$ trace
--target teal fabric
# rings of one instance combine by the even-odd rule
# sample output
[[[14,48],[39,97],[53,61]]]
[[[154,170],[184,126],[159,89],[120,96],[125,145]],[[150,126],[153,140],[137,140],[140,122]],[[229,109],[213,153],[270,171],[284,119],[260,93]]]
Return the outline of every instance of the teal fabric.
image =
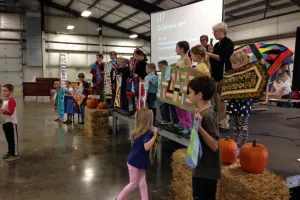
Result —
[[[157,74],[156,76],[154,72],[152,72],[148,74],[145,78],[145,90],[148,90],[149,93],[157,93],[158,85],[158,79]],[[151,80],[154,82],[152,83],[148,82]]]
[[[165,66],[164,80],[166,81],[170,81],[171,79],[171,73],[172,67],[171,66],[167,66],[166,68]]]

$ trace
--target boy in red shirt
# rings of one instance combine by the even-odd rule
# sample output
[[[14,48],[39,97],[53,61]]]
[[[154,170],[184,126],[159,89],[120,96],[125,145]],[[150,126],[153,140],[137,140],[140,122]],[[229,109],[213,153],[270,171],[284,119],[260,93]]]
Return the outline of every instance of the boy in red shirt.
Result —
[[[3,124],[3,128],[8,144],[8,152],[7,154],[3,156],[3,159],[8,162],[19,159],[18,146],[18,139],[17,124],[16,103],[15,99],[12,96],[14,89],[13,85],[9,84],[5,84],[2,88],[2,93],[5,98],[3,102],[2,108],[0,108],[0,112],[2,112],[2,117],[4,121]]]

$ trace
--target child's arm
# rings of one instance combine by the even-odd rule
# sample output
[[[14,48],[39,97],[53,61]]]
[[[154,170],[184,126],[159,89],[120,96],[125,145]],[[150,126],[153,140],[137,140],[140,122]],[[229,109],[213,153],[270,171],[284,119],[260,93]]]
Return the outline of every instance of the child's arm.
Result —
[[[202,121],[202,117],[199,112],[200,111],[196,111],[195,114],[195,118],[198,119],[199,119],[199,127],[198,129],[199,133],[203,139],[204,141],[211,150],[215,152],[215,151],[219,150],[218,149],[219,140],[212,136],[216,136],[218,135],[217,130],[214,125],[212,120],[209,119],[207,120],[208,126],[212,128],[213,129],[208,131],[210,131],[210,133],[206,133],[208,132],[202,128],[204,127],[201,126]],[[214,129],[216,130],[213,130]]]
[[[16,103],[14,99],[10,98],[8,101],[8,108],[6,111],[4,108],[0,108],[0,110],[3,114],[8,115],[13,115],[16,105]]]
[[[198,72],[200,76],[208,76],[211,74],[208,72],[204,72],[196,67],[192,69],[194,69],[197,73]]]
[[[144,143],[144,147],[146,151],[149,151],[153,146],[156,140],[158,133],[158,129],[157,128],[153,128],[153,130],[152,130],[154,135],[148,142]]]

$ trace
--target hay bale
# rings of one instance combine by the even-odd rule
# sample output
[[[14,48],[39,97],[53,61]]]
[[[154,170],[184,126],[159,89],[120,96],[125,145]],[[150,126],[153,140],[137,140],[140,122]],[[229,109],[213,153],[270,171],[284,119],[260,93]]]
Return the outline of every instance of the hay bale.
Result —
[[[110,111],[106,109],[91,109],[87,107],[85,107],[85,118],[84,122],[85,132],[86,133],[88,137],[99,136],[104,136],[106,137],[108,135],[109,131],[108,117],[110,116]]]
[[[222,179],[218,181],[217,196],[217,200],[230,200],[234,199],[253,200],[289,200],[289,190],[282,179],[277,175],[267,170],[266,170],[261,174],[249,174],[243,171],[240,167],[239,161],[230,166],[226,165],[222,165]],[[172,158],[172,164],[171,164],[173,172],[172,174],[173,178],[171,185],[172,190],[175,192],[175,200],[192,200],[192,170],[185,165],[185,158],[187,149],[179,149],[173,153]]]
[[[222,167],[222,179],[218,183],[218,200],[230,200],[234,199],[255,200],[288,200],[290,196],[288,187],[287,187],[282,179],[277,175],[273,173],[268,170],[264,170],[263,174],[250,174],[241,170],[239,162],[238,162],[226,168]]]
[[[187,150],[188,149],[180,149],[176,151],[175,151],[172,156],[172,165],[171,163],[173,173],[172,174],[173,179],[171,185],[172,190],[175,192],[175,200],[191,200],[193,199],[192,194],[192,171],[185,163],[185,158]]]

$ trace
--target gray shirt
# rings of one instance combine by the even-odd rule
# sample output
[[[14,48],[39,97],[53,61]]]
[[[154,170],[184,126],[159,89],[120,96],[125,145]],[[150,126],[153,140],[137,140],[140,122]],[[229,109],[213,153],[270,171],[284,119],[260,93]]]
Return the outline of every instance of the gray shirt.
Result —
[[[193,177],[199,178],[212,179],[220,179],[221,177],[221,171],[220,154],[219,149],[215,152],[213,152],[205,142],[199,133],[200,140],[202,147],[202,157],[200,161],[195,169],[193,169]],[[219,139],[219,130],[217,118],[216,114],[213,109],[209,108],[200,112],[200,113],[202,117],[202,121],[201,125],[204,130],[211,136],[214,138]]]

